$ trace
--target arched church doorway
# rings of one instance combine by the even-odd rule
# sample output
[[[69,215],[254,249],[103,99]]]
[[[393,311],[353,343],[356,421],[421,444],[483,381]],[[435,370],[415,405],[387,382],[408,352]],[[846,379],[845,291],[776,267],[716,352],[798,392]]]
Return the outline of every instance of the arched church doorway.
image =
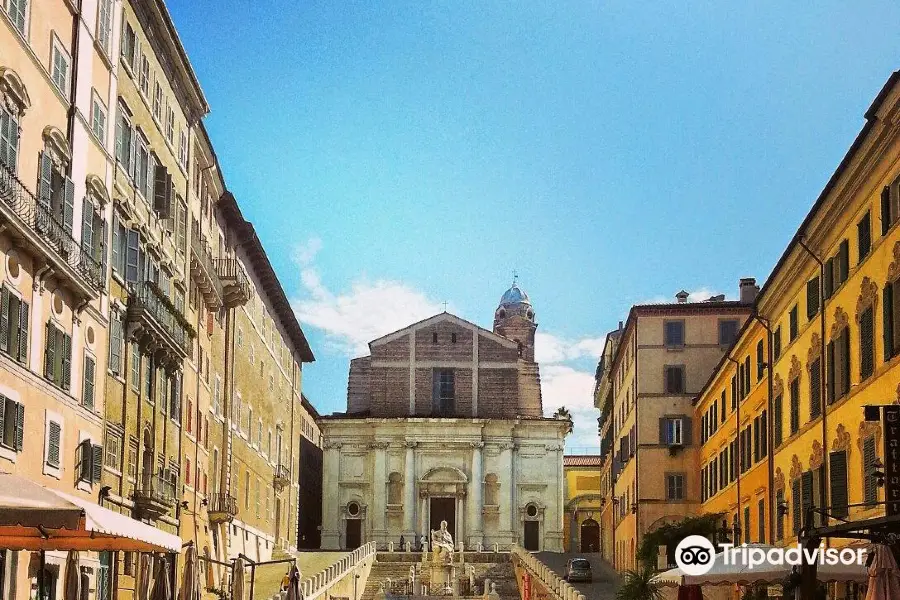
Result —
[[[580,529],[581,533],[580,539],[581,539],[580,551],[583,553],[594,552],[598,552],[600,545],[600,526],[595,520],[589,518],[582,522]]]

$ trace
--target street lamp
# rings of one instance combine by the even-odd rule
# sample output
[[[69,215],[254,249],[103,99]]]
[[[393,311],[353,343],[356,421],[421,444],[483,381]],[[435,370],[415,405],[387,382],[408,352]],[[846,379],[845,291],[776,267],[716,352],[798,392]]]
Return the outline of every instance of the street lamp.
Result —
[[[732,529],[733,539],[736,546],[741,540],[742,530],[739,519],[736,513],[733,518]]]

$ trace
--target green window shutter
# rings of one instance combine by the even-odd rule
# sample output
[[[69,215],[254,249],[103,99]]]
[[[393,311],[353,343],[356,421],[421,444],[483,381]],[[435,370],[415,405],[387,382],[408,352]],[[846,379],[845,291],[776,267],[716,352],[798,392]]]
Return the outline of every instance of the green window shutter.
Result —
[[[823,288],[824,296],[826,299],[830,298],[833,293],[834,287],[834,258],[830,258],[825,262],[824,269],[824,281]]]
[[[69,390],[71,378],[71,338],[68,334],[62,333],[56,337],[59,341],[61,338],[61,387],[66,390]]]
[[[859,320],[860,340],[860,371],[861,379],[866,379],[874,373],[874,310],[871,306],[862,313]]]
[[[55,381],[54,374],[55,357],[56,345],[56,329],[49,321],[46,325],[45,348],[45,377],[51,381]]]
[[[773,406],[773,428],[774,443],[776,447],[782,443],[783,437],[783,395],[779,395],[774,399]]]
[[[776,539],[780,541],[784,538],[784,516],[782,513],[780,508],[784,501],[784,491],[780,488],[776,493],[774,510],[776,510]]]
[[[813,506],[813,471],[806,471],[801,474],[802,496],[802,510],[801,519],[806,519],[809,509],[809,508]]]
[[[93,473],[92,464],[92,460],[93,456],[91,440],[83,440],[79,445],[79,455],[80,459],[79,466],[79,481],[91,482]]]
[[[139,277],[139,253],[140,237],[139,232],[129,229],[127,231],[125,276],[126,282],[133,283],[138,281]]]
[[[112,226],[111,255],[112,267],[114,271],[121,272],[120,259],[121,254],[120,251],[119,228],[119,219],[114,210],[113,212]]]
[[[29,316],[29,304],[23,301],[19,304],[19,314],[18,359],[20,363],[28,364],[28,349],[29,325],[30,321]]]
[[[842,378],[841,385],[841,396],[846,395],[850,390],[851,365],[850,338],[849,326],[846,326],[841,334],[842,352],[842,370],[841,374]]]
[[[101,272],[105,284],[107,269],[107,254],[106,249],[108,232],[107,231],[107,223],[103,220],[99,220],[100,229],[99,240],[95,232],[94,241],[94,257],[101,266]]]
[[[91,447],[92,451],[92,457],[91,464],[92,476],[91,478],[93,483],[99,483],[101,479],[102,471],[103,450],[101,445],[94,445]]]
[[[807,318],[811,319],[818,313],[819,307],[819,278],[818,276],[808,281],[807,286],[807,303],[806,308]]]
[[[835,344],[833,340],[827,344],[827,377],[826,384],[827,399],[828,403],[833,403],[836,397],[835,394],[836,390],[835,381],[835,367],[836,363],[835,356]]]
[[[71,235],[73,231],[74,209],[74,182],[67,176],[64,183],[63,225],[66,232]]]
[[[24,405],[16,403],[16,408],[15,449],[22,452],[24,439]]]
[[[894,336],[893,307],[894,300],[893,295],[893,285],[885,285],[883,292],[883,354],[885,363],[893,357],[893,340]]]
[[[59,424],[54,421],[49,421],[49,435],[47,457],[47,463],[54,467],[59,467],[60,461],[60,456],[61,428]]]
[[[0,318],[0,350],[8,352],[10,351],[9,345],[10,329],[9,311],[10,299],[9,290],[4,285],[0,294]]]
[[[881,196],[881,213],[882,235],[887,235],[891,225],[890,186],[885,186],[882,191]]]
[[[85,198],[82,204],[82,233],[81,242],[82,248],[85,252],[90,253],[92,252],[93,244],[93,222],[94,208],[92,203]]]
[[[52,190],[52,183],[53,163],[49,152],[45,151],[40,154],[39,202],[49,209],[51,200]]]
[[[88,410],[94,410],[95,365],[95,360],[91,357],[86,355],[84,359],[83,386],[83,404]]]
[[[792,491],[791,506],[792,510],[793,532],[795,536],[799,535],[801,527],[802,504],[801,493],[801,483],[799,478],[792,481]]]
[[[848,279],[849,273],[849,242],[845,239],[840,243],[838,257],[839,255],[839,280],[841,284]]]
[[[821,358],[817,358],[810,366],[809,375],[810,397],[810,419],[814,419],[821,415]]]
[[[830,463],[831,493],[831,512],[834,516],[841,517],[847,516],[849,503],[848,494],[847,465],[847,456],[845,451],[830,452]]]
[[[871,475],[876,459],[876,445],[874,436],[864,439],[863,448],[864,491],[864,502],[867,504],[873,504],[877,502],[877,482],[875,477]]]

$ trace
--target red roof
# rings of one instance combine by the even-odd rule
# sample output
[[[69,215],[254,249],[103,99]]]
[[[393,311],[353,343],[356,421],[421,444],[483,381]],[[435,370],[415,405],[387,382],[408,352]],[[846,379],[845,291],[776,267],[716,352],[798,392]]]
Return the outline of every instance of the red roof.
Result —
[[[603,465],[603,457],[596,455],[568,455],[563,457],[564,467],[599,467]]]

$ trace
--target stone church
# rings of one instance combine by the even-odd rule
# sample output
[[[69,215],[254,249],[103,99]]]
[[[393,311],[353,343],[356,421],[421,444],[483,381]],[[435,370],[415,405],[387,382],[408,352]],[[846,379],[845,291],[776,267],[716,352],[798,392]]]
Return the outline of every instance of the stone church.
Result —
[[[369,342],[370,355],[351,360],[346,412],[322,417],[320,423],[324,439],[322,549],[353,548],[373,540],[383,549],[391,540],[399,550],[401,538],[415,547],[445,520],[457,546],[463,542],[467,550],[496,545],[502,550],[515,543],[534,550],[563,550],[563,451],[567,423],[543,416],[538,365],[534,360],[535,314],[527,294],[514,283],[503,295],[495,312],[492,332],[449,313],[442,313]]]

